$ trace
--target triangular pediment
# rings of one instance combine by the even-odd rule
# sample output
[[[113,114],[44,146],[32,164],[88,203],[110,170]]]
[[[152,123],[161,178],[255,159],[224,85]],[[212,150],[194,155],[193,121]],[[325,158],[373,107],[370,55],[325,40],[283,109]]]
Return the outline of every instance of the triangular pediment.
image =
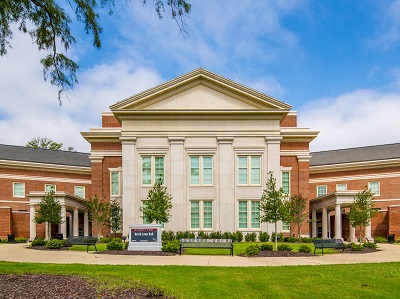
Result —
[[[197,70],[140,93],[117,103],[111,106],[110,109],[115,112],[123,110],[226,110],[256,110],[261,109],[286,111],[290,110],[291,106],[274,98],[215,74],[203,69],[197,69]]]

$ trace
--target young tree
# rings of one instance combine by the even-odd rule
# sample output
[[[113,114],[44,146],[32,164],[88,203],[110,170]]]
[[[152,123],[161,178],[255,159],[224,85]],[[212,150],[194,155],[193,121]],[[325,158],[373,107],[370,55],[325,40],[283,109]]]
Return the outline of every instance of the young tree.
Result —
[[[347,213],[350,223],[352,227],[360,226],[360,245],[362,241],[362,228],[369,225],[372,218],[376,215],[377,211],[378,210],[374,209],[373,194],[370,189],[366,189],[356,194],[353,204],[350,207],[350,212]]]
[[[155,183],[153,188],[148,192],[146,204],[139,208],[143,215],[142,217],[151,223],[155,222],[159,224],[168,222],[170,217],[170,210],[172,207],[172,202],[171,204],[172,197],[167,191],[167,187],[162,185],[161,180]]]
[[[103,226],[109,226],[110,220],[110,204],[100,199],[99,199],[96,194],[94,197],[90,197],[88,201],[86,203],[86,207],[87,205],[89,215],[89,219],[96,228],[96,230],[99,238],[99,240],[102,233],[102,230]]]
[[[300,195],[296,194],[291,197],[290,198],[288,205],[289,211],[289,220],[291,228],[292,230],[293,224],[297,225],[298,232],[297,233],[299,239],[300,239],[301,233],[301,225],[308,216],[305,212],[305,211],[307,207],[308,200]]]
[[[115,199],[114,198],[111,202],[110,207],[110,226],[111,230],[114,234],[114,238],[116,236],[116,232],[121,229],[122,225],[122,208],[119,202]]]
[[[275,227],[275,250],[277,250],[277,221],[286,221],[289,219],[288,214],[288,201],[284,200],[284,192],[282,188],[277,189],[276,180],[273,176],[273,172],[269,172],[269,178],[266,184],[266,188],[263,192],[260,203],[260,210],[261,214],[260,217],[260,221],[274,223]]]
[[[37,148],[47,149],[56,150],[63,150],[63,143],[58,143],[46,137],[43,138],[39,137],[34,137],[25,145],[26,147]],[[72,147],[68,147],[67,150],[70,151],[74,151],[74,148]]]
[[[58,225],[63,223],[61,212],[61,206],[58,201],[55,197],[54,191],[50,191],[43,197],[39,203],[40,208],[38,211],[38,215],[34,217],[34,222],[40,224],[45,222],[47,223],[46,228],[47,235],[51,240],[51,224]]]
[[[41,60],[45,81],[49,76],[51,84],[59,88],[58,95],[59,104],[62,105],[61,95],[78,83],[76,73],[79,67],[77,63],[62,53],[67,51],[77,41],[72,34],[72,21],[68,11],[73,9],[77,21],[84,24],[85,33],[92,35],[94,48],[101,48],[100,36],[103,30],[99,22],[101,9],[107,8],[111,15],[115,4],[115,0],[72,0],[68,1],[52,0],[1,0],[0,5],[0,56],[5,56],[13,36],[11,24],[16,23],[21,32],[28,33],[39,49],[49,53]],[[154,4],[157,15],[161,19],[167,5],[170,9],[172,18],[176,21],[180,29],[186,35],[188,31],[185,20],[191,10],[191,5],[184,0],[155,0]],[[141,1],[146,4],[146,0]]]

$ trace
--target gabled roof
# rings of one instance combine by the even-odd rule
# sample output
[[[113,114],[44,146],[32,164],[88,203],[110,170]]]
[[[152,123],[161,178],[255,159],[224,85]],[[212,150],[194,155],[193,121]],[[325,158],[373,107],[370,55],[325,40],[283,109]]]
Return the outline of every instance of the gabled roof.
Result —
[[[312,157],[310,161],[310,167],[317,166],[330,165],[352,163],[385,160],[400,159],[400,143],[394,143],[396,144],[379,145],[335,150],[316,152],[311,153]]]
[[[191,72],[164,83],[135,95],[110,106],[110,108],[113,112],[126,109],[142,109],[147,103],[159,101],[177,94],[201,84],[241,100],[250,103],[254,103],[254,106],[263,109],[290,110],[291,106],[272,97],[223,77],[201,68],[199,68]]]
[[[91,163],[88,153],[73,152],[67,151],[55,150],[32,148],[19,146],[9,145],[0,145],[0,160],[13,161],[24,162],[49,164],[70,166],[87,167],[91,167]]]

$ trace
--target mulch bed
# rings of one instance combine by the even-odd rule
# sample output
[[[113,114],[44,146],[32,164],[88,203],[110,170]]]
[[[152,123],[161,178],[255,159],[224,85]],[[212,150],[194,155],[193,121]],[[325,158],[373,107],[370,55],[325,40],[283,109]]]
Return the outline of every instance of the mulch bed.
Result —
[[[125,299],[138,298],[136,299],[147,298],[172,299],[176,297],[167,297],[161,291],[144,289],[119,289],[113,290],[107,289],[97,290],[97,286],[84,278],[78,276],[66,275],[29,274],[17,275],[8,275],[0,274],[0,299],[23,299],[27,298],[44,299],[51,298],[56,299],[83,298],[87,299],[108,298],[110,299],[115,298]]]
[[[95,254],[102,254],[121,255],[137,255],[156,256],[173,256],[177,254],[177,253],[166,252],[160,251],[129,251],[125,249],[126,250],[108,250],[100,252],[92,252]]]

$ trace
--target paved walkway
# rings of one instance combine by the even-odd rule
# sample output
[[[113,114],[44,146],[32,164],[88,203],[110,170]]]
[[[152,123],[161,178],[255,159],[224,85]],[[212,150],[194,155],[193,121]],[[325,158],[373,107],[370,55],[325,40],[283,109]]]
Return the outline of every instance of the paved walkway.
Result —
[[[381,251],[365,254],[327,254],[323,256],[319,255],[311,257],[280,257],[248,258],[233,256],[207,256],[197,255],[155,256],[115,255],[98,254],[88,253],[84,251],[69,251],[65,250],[57,251],[46,251],[27,249],[25,244],[2,244],[0,247],[0,261],[24,262],[45,263],[60,263],[64,264],[68,263],[94,264],[123,265],[179,265],[202,266],[226,266],[230,267],[271,266],[300,265],[344,264],[394,262],[400,262],[400,245],[382,244],[378,244]]]

